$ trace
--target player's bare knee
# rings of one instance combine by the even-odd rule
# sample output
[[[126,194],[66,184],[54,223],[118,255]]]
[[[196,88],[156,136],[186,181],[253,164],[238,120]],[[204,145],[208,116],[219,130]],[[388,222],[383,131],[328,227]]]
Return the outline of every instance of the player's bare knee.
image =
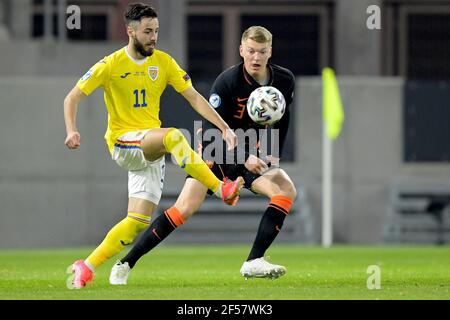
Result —
[[[282,195],[287,197],[295,201],[297,195],[297,191],[293,183],[287,174],[283,169],[274,169],[269,176],[271,184],[270,189],[267,195],[270,197],[277,195]]]
[[[179,210],[185,221],[191,217],[198,209],[199,206],[194,202],[188,201],[183,201],[179,202],[176,202],[174,206]]]
[[[286,196],[293,200],[295,200],[297,196],[297,191],[295,185],[294,185],[290,182],[289,182],[286,189]]]
[[[297,196],[297,191],[295,186],[291,181],[286,179],[282,179],[279,184],[280,194],[285,196],[293,200],[295,200]]]

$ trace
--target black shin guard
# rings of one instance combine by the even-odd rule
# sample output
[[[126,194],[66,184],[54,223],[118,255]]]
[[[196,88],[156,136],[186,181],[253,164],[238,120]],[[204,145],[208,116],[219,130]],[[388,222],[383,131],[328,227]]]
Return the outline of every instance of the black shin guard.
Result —
[[[129,252],[121,261],[123,263],[128,262],[130,267],[133,268],[136,263],[140,258],[151,250],[155,247],[167,237],[170,233],[176,229],[166,216],[166,214],[162,214],[158,217],[157,217],[144,233],[142,235]]]
[[[247,261],[262,257],[263,257],[265,252],[269,247],[272,243],[278,234],[281,229],[283,224],[286,217],[286,213],[276,208],[269,206],[264,213],[261,219],[257,234],[255,239],[250,253],[247,259]]]

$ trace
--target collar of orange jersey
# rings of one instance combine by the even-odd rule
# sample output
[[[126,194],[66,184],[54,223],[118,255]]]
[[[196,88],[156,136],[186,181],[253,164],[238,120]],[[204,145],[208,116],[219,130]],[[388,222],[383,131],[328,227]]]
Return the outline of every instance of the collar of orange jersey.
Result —
[[[261,86],[247,71],[245,68],[245,66],[243,62],[242,64],[242,68],[244,77],[247,83],[253,86]],[[274,79],[274,74],[272,66],[268,63],[267,66],[269,69],[269,80],[267,86],[272,86]]]

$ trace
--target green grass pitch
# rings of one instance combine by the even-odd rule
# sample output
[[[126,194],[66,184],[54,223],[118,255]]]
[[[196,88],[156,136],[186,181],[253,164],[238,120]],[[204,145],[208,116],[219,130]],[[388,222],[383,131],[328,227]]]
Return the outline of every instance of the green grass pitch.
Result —
[[[132,271],[127,286],[109,286],[108,279],[114,258],[98,269],[93,284],[82,290],[68,290],[65,283],[67,266],[75,260],[86,256],[92,248],[37,250],[0,250],[0,300],[47,299],[105,299],[192,300],[237,300],[243,299],[260,300],[348,299],[450,299],[450,251],[448,246],[435,247],[429,246],[337,246],[327,249],[311,246],[285,245],[273,245],[267,253],[271,262],[287,266],[287,275],[276,280],[260,279],[246,280],[240,276],[239,270],[248,253],[249,245],[187,245],[183,246],[163,245],[142,258]],[[367,268],[371,265],[378,265],[381,273],[381,289],[367,289]]]

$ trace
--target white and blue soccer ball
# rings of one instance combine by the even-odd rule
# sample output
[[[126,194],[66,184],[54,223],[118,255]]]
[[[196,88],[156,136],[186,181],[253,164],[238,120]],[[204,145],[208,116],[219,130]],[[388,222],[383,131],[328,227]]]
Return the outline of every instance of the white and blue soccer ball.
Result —
[[[285,99],[283,95],[279,90],[274,87],[270,86],[263,86],[254,90],[250,95],[246,106],[248,114],[251,119],[258,124],[263,125],[270,125],[275,123],[281,119],[284,114],[286,108],[286,104]]]

